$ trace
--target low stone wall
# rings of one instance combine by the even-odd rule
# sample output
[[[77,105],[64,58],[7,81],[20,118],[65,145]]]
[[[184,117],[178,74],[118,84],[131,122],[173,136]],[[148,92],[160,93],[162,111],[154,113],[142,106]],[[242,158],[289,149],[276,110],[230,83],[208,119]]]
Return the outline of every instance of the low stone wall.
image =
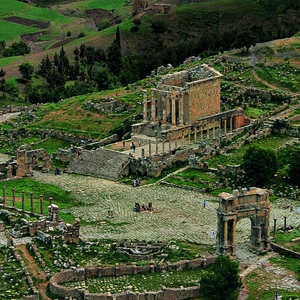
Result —
[[[17,252],[16,248],[14,246],[10,246],[10,250],[11,250],[14,256],[24,270],[26,278],[27,281],[29,286],[33,293],[33,295],[23,297],[23,299],[32,300],[39,300],[39,293],[37,289],[35,287],[33,283],[33,281],[21,257]]]
[[[215,257],[204,258],[200,258],[193,260],[185,260],[167,264],[163,266],[156,266],[152,264],[145,266],[136,266],[136,264],[119,266],[117,263],[115,266],[104,267],[98,266],[78,269],[74,268],[56,274],[49,280],[49,286],[51,293],[61,297],[75,297],[79,299],[100,300],[126,300],[131,299],[135,300],[164,299],[168,299],[172,300],[177,299],[185,299],[199,296],[200,290],[199,286],[184,288],[183,287],[177,288],[162,288],[162,290],[155,292],[134,293],[129,290],[123,292],[125,293],[111,295],[110,293],[102,294],[91,294],[85,290],[65,287],[60,285],[61,283],[75,281],[83,281],[87,278],[91,277],[132,275],[140,273],[170,271],[185,269],[190,269],[200,267],[204,267],[214,262],[215,261]]]
[[[195,153],[200,153],[205,151],[205,147],[200,146],[194,149],[190,148],[181,150],[178,150],[174,152],[170,151],[163,153],[158,154],[154,154],[150,157],[142,158],[144,157],[135,158],[131,158],[129,166],[130,172],[133,174],[138,173],[152,177],[158,177],[162,171],[173,166],[177,162],[183,162],[188,160],[189,156]]]
[[[300,259],[300,253],[298,252],[292,251],[294,250],[287,249],[283,247],[271,242],[270,244],[273,251],[274,251],[283,255],[289,256],[295,258]]]

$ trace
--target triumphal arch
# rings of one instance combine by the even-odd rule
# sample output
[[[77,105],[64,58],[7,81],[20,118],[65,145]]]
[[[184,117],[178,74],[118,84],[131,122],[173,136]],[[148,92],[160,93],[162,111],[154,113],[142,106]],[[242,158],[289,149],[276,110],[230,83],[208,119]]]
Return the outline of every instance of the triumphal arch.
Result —
[[[224,192],[219,195],[219,206],[217,210],[217,224],[218,228],[217,239],[217,252],[220,254],[229,254],[235,256],[236,254],[236,226],[238,221],[244,218],[249,218],[251,222],[251,231],[249,245],[252,250],[259,252],[267,251],[271,250],[270,243],[269,221],[270,217],[270,207],[269,194],[267,190],[258,188],[250,188],[249,191],[245,188],[240,191],[236,190],[231,194]]]

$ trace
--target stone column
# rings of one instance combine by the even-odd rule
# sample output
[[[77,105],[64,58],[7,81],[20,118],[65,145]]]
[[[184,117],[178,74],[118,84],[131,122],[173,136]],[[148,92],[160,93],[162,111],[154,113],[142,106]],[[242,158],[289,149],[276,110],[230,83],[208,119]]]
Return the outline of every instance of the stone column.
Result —
[[[3,202],[5,208],[6,205],[6,188],[4,185],[3,190]]]
[[[30,196],[30,210],[32,214],[34,212],[33,199],[33,194],[31,191]]]
[[[163,138],[162,143],[162,153],[166,152],[165,151],[165,141]]]
[[[194,141],[196,144],[197,136],[197,128],[198,127],[194,126]]]
[[[26,210],[25,209],[24,204],[25,200],[24,193],[25,193],[23,189],[22,192],[22,211]]]
[[[172,125],[176,126],[176,104],[175,99],[172,95],[171,99],[172,103]]]
[[[12,192],[12,206],[15,207],[15,190],[13,187]]]
[[[226,136],[227,132],[227,121],[225,118],[224,123],[224,133]]]
[[[146,121],[147,121],[148,118],[146,117],[148,117],[147,112],[147,91],[145,90],[143,90],[143,120]]]
[[[183,104],[183,99],[182,95],[180,95],[179,100],[179,124],[183,124],[184,123],[183,120],[184,113],[183,109],[184,111]]]
[[[170,113],[170,101],[171,97],[170,94],[166,94],[165,96],[165,100],[166,114],[166,118],[170,115],[171,111]]]
[[[191,143],[190,138],[191,140],[191,131],[189,127],[188,132],[188,142],[189,146]]]
[[[219,136],[223,135],[222,134],[222,119],[220,119],[219,122],[219,128],[220,128],[219,132]]]
[[[213,120],[213,139],[215,139],[215,120]]]
[[[232,132],[233,128],[233,119],[234,118],[230,117],[230,132]]]
[[[12,174],[12,166],[10,165],[8,165],[6,169],[7,169],[7,178],[12,178],[13,177]]]
[[[40,195],[40,215],[43,215],[43,197],[44,196]]]
[[[225,247],[229,246],[227,245],[228,235],[228,220],[225,220],[224,223],[224,247]]]
[[[151,117],[152,121],[155,121],[156,119],[156,100],[154,96],[154,90],[152,90],[151,107]]]
[[[200,138],[202,142],[203,140],[203,125],[201,125],[200,130]]]
[[[177,149],[177,140],[175,140],[175,145],[174,149]]]
[[[149,157],[151,157],[151,140],[149,140]]]
[[[235,218],[233,219],[232,234],[232,255],[235,256],[236,256],[236,227],[237,219]]]
[[[184,141],[185,143],[184,138],[184,130],[182,130],[182,139],[181,137],[182,143],[182,147],[184,147]]]

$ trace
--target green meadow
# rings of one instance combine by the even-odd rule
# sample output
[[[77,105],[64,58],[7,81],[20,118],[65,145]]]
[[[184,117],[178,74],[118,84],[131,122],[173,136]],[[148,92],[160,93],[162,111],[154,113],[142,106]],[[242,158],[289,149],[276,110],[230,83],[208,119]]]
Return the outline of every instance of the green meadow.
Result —
[[[0,68],[1,68],[12,63],[21,59],[23,57],[21,56],[16,56],[12,57],[8,57],[2,58],[0,60]],[[0,40],[2,40],[1,37],[1,32],[0,35]],[[1,25],[1,20],[0,23]]]
[[[20,40],[20,36],[23,34],[38,32],[40,31],[40,29],[19,24],[8,22],[0,19],[0,29],[1,27],[0,34],[0,40],[9,41],[16,41]]]
[[[120,8],[128,1],[124,0],[109,0],[111,1],[103,0],[89,0],[91,1],[86,1],[86,2],[83,6],[82,4],[82,9],[92,9],[99,8],[107,10],[119,9]]]
[[[71,23],[71,20],[64,16],[58,13],[48,9],[35,7],[31,5],[18,1],[14,0],[1,0],[0,13],[0,40],[11,41],[18,40],[22,34],[32,33],[41,31],[41,29],[33,26],[27,26],[15,23],[9,22],[2,19],[13,16],[17,17],[33,20],[44,22],[50,22],[56,27],[65,24]]]

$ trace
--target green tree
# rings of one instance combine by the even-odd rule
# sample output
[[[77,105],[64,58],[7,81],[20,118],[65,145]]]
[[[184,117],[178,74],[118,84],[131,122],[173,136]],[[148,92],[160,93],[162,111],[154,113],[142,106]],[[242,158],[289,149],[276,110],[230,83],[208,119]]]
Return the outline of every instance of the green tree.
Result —
[[[107,52],[107,62],[110,72],[116,76],[118,76],[122,67],[122,56],[121,51],[120,32],[119,27],[118,25],[116,33],[116,37],[112,44],[108,47]]]
[[[200,290],[202,295],[205,299],[214,300],[228,300],[233,299],[236,293],[242,286],[241,280],[239,274],[239,266],[238,262],[230,259],[229,256],[218,256],[213,264],[208,267],[208,271],[203,274],[200,280]]]
[[[6,74],[6,73],[3,69],[2,67],[0,70],[0,77],[4,77]]]
[[[51,70],[52,66],[52,64],[51,59],[50,61],[48,54],[45,59],[44,57],[43,59],[42,59],[40,64],[39,65],[39,69],[38,73],[42,76],[45,77],[47,73]]]
[[[241,32],[237,34],[235,41],[233,45],[236,48],[240,48],[242,52],[244,52],[248,53],[251,46],[255,46],[257,39],[256,35],[251,31],[249,30],[244,30],[246,31],[241,31]]]
[[[290,182],[294,185],[300,185],[300,175],[299,177],[300,171],[300,162],[299,164],[300,158],[300,148],[299,146],[291,149],[290,154],[288,172],[288,177]]]
[[[270,179],[274,176],[277,170],[277,161],[276,156],[274,151],[269,149],[265,149],[257,146],[250,146],[246,151],[243,157],[243,161],[242,166],[245,173],[245,176],[248,182],[256,186],[261,187]]]
[[[30,63],[26,61],[27,62],[25,62],[20,65],[19,66],[19,71],[22,76],[22,78],[26,81],[32,80],[31,79],[31,78],[34,72],[34,68]]]

